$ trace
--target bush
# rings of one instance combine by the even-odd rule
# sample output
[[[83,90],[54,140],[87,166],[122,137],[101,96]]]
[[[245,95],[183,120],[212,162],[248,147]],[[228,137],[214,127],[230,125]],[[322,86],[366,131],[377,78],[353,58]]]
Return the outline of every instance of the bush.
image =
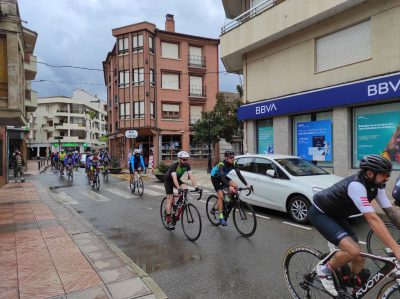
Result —
[[[169,170],[169,166],[161,162],[158,167],[159,174],[160,173],[165,173]]]
[[[116,158],[113,156],[111,156],[110,159],[111,168],[120,168],[120,159]]]

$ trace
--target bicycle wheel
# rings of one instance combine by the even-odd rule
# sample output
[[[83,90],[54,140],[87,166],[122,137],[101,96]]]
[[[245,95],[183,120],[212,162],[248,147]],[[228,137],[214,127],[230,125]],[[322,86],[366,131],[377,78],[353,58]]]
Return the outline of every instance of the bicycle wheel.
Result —
[[[188,203],[184,209],[181,216],[181,223],[183,231],[186,237],[191,241],[196,241],[199,237],[201,233],[202,224],[201,219],[201,217],[197,207],[190,203]]]
[[[316,274],[315,268],[320,260],[322,259],[322,253],[312,248],[305,246],[293,246],[285,254],[283,262],[283,270],[285,283],[292,297],[297,299],[304,298],[333,298],[325,290]]]
[[[389,282],[382,287],[379,292],[377,298],[381,298],[390,299],[400,298],[400,287],[398,283],[394,280]]]
[[[245,237],[249,237],[253,235],[256,229],[257,225],[257,221],[255,213],[251,205],[241,200],[238,200],[235,205],[233,209],[233,219],[234,225],[237,230],[241,235]]]
[[[371,229],[368,233],[366,240],[366,244],[368,253],[375,255],[382,256],[387,256],[387,255],[384,250],[384,249],[388,247],[381,241]],[[385,222],[385,225],[391,235],[398,244],[400,244],[400,230],[390,222]],[[376,260],[372,261],[379,267],[381,267],[385,264],[381,262]]]
[[[100,186],[100,177],[98,173],[96,176],[96,186],[97,184],[96,189],[99,190]]]
[[[105,181],[108,182],[109,178],[109,173],[107,169],[105,176]]]
[[[219,219],[219,214],[217,205],[218,201],[218,197],[215,195],[210,195],[206,201],[206,206],[207,216],[212,225],[217,226],[221,225],[220,224]]]
[[[136,182],[134,180],[130,180],[130,188],[132,193],[134,193],[136,188]]]
[[[137,181],[137,188],[138,194],[139,196],[143,196],[144,190],[144,184],[142,178],[139,178]]]
[[[167,197],[164,197],[161,202],[160,209],[160,215],[163,226],[167,229],[168,229],[168,226],[166,220],[166,211]]]

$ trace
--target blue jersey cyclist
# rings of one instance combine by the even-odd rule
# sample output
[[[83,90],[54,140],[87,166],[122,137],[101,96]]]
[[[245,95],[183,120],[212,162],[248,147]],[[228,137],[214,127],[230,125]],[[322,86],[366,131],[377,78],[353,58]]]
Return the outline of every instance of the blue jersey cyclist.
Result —
[[[65,157],[64,164],[67,170],[71,167],[75,166],[76,162],[72,152],[68,152],[67,156]]]
[[[230,193],[235,193],[238,187],[236,183],[227,176],[233,169],[239,178],[246,187],[251,188],[247,183],[237,166],[234,160],[234,152],[230,150],[224,152],[225,160],[215,165],[211,171],[211,180],[215,190],[218,196],[218,202],[219,220],[222,226],[226,226],[227,224],[224,218],[223,213],[223,188],[229,188]]]
[[[308,218],[314,226],[327,240],[341,249],[326,263],[317,266],[317,273],[325,289],[333,296],[338,296],[332,277],[333,271],[351,262],[352,281],[359,285],[356,277],[365,276],[364,266],[366,260],[360,255],[360,248],[357,237],[346,219],[351,215],[361,212],[374,232],[385,245],[391,249],[396,257],[400,260],[400,248],[388,231],[384,223],[379,217],[370,203],[374,198],[395,226],[400,228],[400,214],[398,209],[393,207],[385,192],[385,185],[388,180],[392,170],[392,163],[380,155],[369,155],[362,158],[360,162],[360,171],[355,175],[349,176],[330,187],[315,194],[313,199],[313,203],[308,212]],[[361,275],[362,270],[364,275]]]
[[[178,154],[178,161],[172,163],[169,169],[165,175],[164,181],[164,185],[167,196],[166,213],[166,221],[169,229],[174,231],[175,225],[172,220],[171,211],[172,206],[174,202],[173,188],[180,189],[187,189],[186,185],[183,183],[181,179],[184,173],[187,172],[190,180],[193,186],[197,188],[196,181],[192,173],[189,161],[190,155],[185,151],[180,151]]]

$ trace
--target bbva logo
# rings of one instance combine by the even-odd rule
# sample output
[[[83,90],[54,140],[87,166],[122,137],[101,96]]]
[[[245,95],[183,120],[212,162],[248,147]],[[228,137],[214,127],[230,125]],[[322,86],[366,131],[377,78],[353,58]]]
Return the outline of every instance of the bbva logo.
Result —
[[[277,109],[275,105],[275,103],[271,103],[273,104],[261,105],[256,107],[256,115],[261,114],[269,113],[269,112],[273,111],[277,111]]]

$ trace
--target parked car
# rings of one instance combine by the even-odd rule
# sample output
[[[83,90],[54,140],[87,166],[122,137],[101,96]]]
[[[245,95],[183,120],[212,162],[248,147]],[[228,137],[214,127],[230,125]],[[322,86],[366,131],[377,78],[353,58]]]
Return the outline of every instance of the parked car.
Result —
[[[86,166],[86,160],[87,154],[81,154],[80,163],[81,161],[80,166],[81,168],[85,168]]]
[[[298,223],[307,223],[307,213],[315,193],[331,186],[344,178],[329,173],[308,161],[298,157],[286,155],[277,155],[251,154],[238,156],[235,159],[241,172],[248,183],[254,186],[254,193],[248,196],[245,200],[251,204],[280,211],[287,212],[292,219]],[[241,186],[243,185],[237,177],[236,173],[233,171],[228,175]]]

